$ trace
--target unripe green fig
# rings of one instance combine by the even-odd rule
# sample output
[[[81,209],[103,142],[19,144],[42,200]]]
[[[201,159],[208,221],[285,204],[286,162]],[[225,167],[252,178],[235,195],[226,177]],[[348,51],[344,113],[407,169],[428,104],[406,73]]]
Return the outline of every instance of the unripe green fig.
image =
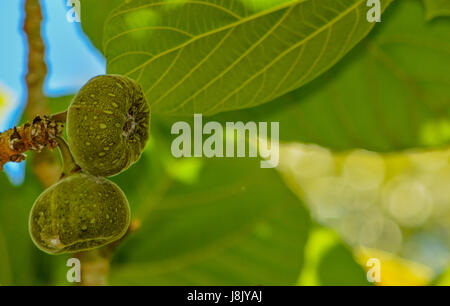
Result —
[[[119,239],[126,233],[130,223],[130,208],[126,197],[117,185],[104,178],[82,173],[75,173],[64,178],[41,194],[35,202],[30,214],[29,224],[30,234],[36,246],[45,252],[52,254],[70,253],[88,250],[106,245]]]
[[[84,170],[94,175],[107,177],[115,175],[125,170],[138,160],[149,137],[150,109],[139,84],[127,77],[118,75],[102,75],[93,78],[86,83],[73,100],[68,110],[67,123],[67,132],[69,145],[76,162]]]

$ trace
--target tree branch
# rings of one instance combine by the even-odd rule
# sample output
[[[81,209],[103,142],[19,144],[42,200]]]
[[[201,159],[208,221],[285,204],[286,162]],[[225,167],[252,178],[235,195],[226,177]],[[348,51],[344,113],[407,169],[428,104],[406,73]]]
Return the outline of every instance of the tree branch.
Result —
[[[38,116],[33,119],[32,123],[28,122],[21,126],[10,129],[0,134],[0,170],[2,170],[4,165],[8,162],[22,162],[26,157],[25,153],[29,150],[39,152],[44,148],[55,149],[58,144],[55,138],[62,135],[64,124],[46,116],[42,117]]]
[[[26,35],[29,50],[28,53],[28,71],[26,77],[26,81],[28,92],[28,99],[25,114],[29,121],[35,116],[41,114],[47,114],[50,112],[48,108],[44,94],[42,90],[47,72],[46,64],[44,59],[45,51],[45,46],[41,34],[41,24],[43,19],[39,0],[26,0],[25,5],[25,19],[23,28]]]
[[[26,77],[26,81],[28,93],[27,105],[25,111],[25,117],[27,121],[32,121],[35,116],[49,114],[50,112],[47,101],[44,95],[43,90],[44,81],[47,74],[47,67],[44,59],[45,51],[45,45],[41,36],[41,25],[43,18],[39,0],[26,0],[25,5],[25,17],[23,29],[27,37],[28,49],[28,71]],[[55,183],[59,178],[61,170],[57,155],[44,148],[41,153],[35,155],[32,161],[32,170],[44,187],[47,187]]]

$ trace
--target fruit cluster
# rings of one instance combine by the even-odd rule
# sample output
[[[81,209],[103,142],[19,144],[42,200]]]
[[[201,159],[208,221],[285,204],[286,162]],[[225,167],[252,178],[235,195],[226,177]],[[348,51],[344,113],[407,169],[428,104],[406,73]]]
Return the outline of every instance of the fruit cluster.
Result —
[[[115,75],[102,75],[89,80],[72,101],[67,114],[67,126],[68,146],[64,140],[59,139],[59,145],[64,165],[64,170],[60,181],[43,192],[35,202],[31,211],[29,227],[32,240],[42,250],[51,254],[69,253],[83,251],[103,246],[119,239],[126,233],[130,223],[130,208],[127,198],[118,186],[105,178],[118,174],[127,169],[139,159],[149,137],[150,109],[139,84],[125,76]]]

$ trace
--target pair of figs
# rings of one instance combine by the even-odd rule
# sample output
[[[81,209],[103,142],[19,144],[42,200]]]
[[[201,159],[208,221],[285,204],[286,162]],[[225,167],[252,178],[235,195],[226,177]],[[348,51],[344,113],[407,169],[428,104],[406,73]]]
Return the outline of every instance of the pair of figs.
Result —
[[[34,203],[30,216],[30,233],[33,241],[42,250],[51,254],[72,253],[100,247],[120,239],[126,232],[130,223],[130,208],[127,198],[118,186],[105,178],[121,173],[138,160],[144,148],[149,136],[150,110],[139,84],[125,76],[115,75],[102,75],[89,80],[74,98],[68,110],[67,119],[67,131],[69,147],[60,139],[60,148],[64,166],[64,172],[60,181],[42,193]]]

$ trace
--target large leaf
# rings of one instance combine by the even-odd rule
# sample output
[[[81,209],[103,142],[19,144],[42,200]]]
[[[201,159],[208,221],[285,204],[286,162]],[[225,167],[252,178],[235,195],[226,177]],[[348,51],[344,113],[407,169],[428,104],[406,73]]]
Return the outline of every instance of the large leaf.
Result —
[[[103,51],[102,47],[104,26],[104,22],[111,11],[118,6],[126,0],[80,0],[81,10],[81,23],[83,30],[88,36],[93,44],[98,50]]]
[[[423,8],[419,0],[396,1],[384,16],[382,24],[363,42],[335,67],[322,77],[311,84],[288,94],[267,105],[247,111],[246,117],[253,121],[258,113],[258,120],[280,121],[280,140],[314,143],[337,150],[345,150],[359,148],[385,152],[415,147],[441,146],[450,143],[450,48],[450,19],[444,18],[430,22],[425,22]],[[229,117],[234,118],[245,115],[230,113]]]
[[[269,101],[311,81],[337,62],[371,30],[374,24],[366,21],[368,8],[365,0],[288,0],[266,1],[211,0],[187,1],[133,0],[115,10],[105,22],[104,51],[108,61],[108,72],[128,75],[140,81],[155,112],[171,114],[190,114],[195,113],[214,114],[222,111],[252,107]],[[382,5],[383,11],[392,0],[383,0]]]
[[[320,284],[326,286],[366,286],[370,284],[367,280],[366,275],[363,268],[354,261],[351,250],[346,246],[342,244],[339,244],[332,247],[321,259],[318,269]]]
[[[426,7],[427,11],[426,15],[427,19],[430,19],[441,16],[450,16],[450,1],[446,0],[423,0]]]
[[[298,285],[306,286],[329,285],[368,285],[365,271],[356,261],[348,246],[344,243],[334,231],[316,225],[309,235],[308,242],[305,249],[305,264],[299,278]]]
[[[111,284],[118,285],[247,285],[295,284],[303,259],[303,249],[308,235],[310,222],[308,213],[296,198],[284,185],[274,170],[260,169],[258,160],[238,159],[216,159],[214,160],[199,160],[201,166],[195,179],[188,184],[170,174],[159,173],[156,177],[150,174],[145,181],[131,173],[125,173],[118,178],[119,181],[134,180],[133,192],[125,185],[126,193],[135,195],[129,198],[135,218],[142,221],[142,228],[126,240],[116,254],[112,269]],[[146,165],[140,163],[134,167],[135,173],[149,173]],[[156,152],[152,150],[144,155],[147,160],[147,165],[154,164],[151,160],[155,157]],[[164,151],[162,145],[158,145],[158,152]]]

